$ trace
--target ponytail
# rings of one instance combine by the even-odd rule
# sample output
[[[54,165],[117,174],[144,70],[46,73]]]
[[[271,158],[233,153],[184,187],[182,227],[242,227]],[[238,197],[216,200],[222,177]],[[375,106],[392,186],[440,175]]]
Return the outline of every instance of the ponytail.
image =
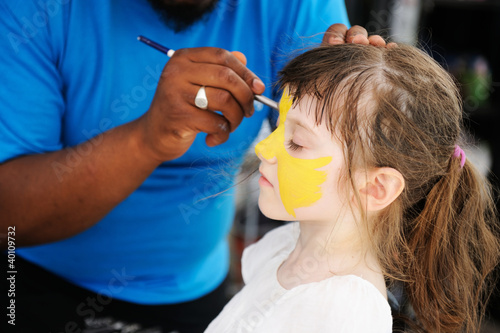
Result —
[[[466,162],[461,169],[459,158],[451,158],[447,173],[440,178],[427,195],[423,209],[412,221],[407,221],[408,228],[404,237],[407,242],[410,259],[407,275],[411,278],[406,289],[408,298],[422,327],[428,332],[438,333],[443,332],[478,332],[484,306],[489,296],[487,291],[491,282],[491,273],[499,259],[499,248],[494,204],[490,187],[485,180],[470,163]]]

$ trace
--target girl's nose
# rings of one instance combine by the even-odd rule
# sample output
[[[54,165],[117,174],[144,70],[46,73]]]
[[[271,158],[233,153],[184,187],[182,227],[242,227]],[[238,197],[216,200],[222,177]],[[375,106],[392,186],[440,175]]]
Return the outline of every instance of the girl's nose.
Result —
[[[257,156],[261,161],[265,161],[269,163],[276,163],[277,159],[276,154],[276,131],[271,133],[268,137],[258,143],[255,147],[255,152]]]

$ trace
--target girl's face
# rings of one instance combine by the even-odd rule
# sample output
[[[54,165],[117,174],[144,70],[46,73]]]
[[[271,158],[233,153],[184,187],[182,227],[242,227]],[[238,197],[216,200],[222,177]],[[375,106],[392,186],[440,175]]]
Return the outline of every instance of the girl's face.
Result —
[[[278,128],[265,139],[258,143],[255,149],[257,155],[261,161],[260,171],[262,176],[259,180],[260,189],[259,206],[264,215],[276,220],[330,220],[340,215],[341,209],[348,200],[339,194],[339,181],[344,162],[342,149],[341,145],[327,128],[324,121],[319,125],[315,124],[314,110],[317,103],[314,98],[307,96],[292,107],[292,101],[285,91],[280,102],[280,116]]]

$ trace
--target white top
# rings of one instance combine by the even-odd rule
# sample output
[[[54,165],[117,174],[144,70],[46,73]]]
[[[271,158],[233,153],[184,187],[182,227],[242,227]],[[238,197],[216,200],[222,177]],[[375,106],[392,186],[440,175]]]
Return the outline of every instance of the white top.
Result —
[[[299,234],[299,223],[294,222],[275,229],[266,234],[261,240],[245,249],[242,259],[242,274],[245,286],[224,308],[217,318],[208,326],[205,333],[245,333],[249,332],[260,333],[302,333],[323,332],[348,333],[365,332],[378,333],[392,333],[392,319],[390,306],[385,298],[373,284],[355,275],[334,276],[318,282],[303,284],[288,290],[281,286],[277,278],[278,268],[295,247]]]

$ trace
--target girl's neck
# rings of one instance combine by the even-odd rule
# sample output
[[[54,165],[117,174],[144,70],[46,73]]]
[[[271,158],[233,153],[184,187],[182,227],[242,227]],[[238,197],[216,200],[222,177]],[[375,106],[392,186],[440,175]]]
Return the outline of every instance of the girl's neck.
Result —
[[[338,256],[347,253],[363,251],[366,247],[367,243],[362,241],[363,236],[353,222],[347,221],[333,224],[327,223],[307,221],[308,222],[299,222],[300,226],[300,233],[295,250],[307,253],[312,251],[315,252],[320,250],[331,255]]]
[[[278,280],[284,288],[290,289],[299,285],[324,280],[333,276],[344,275],[356,275],[366,279],[371,282],[385,295],[385,287],[379,265],[368,246],[369,242],[353,221],[338,223],[333,228],[331,223],[305,222],[300,222],[300,234],[295,247],[287,259],[283,262],[278,271]]]
[[[359,258],[364,253],[368,252],[368,243],[367,238],[354,220],[355,219],[343,217],[338,219],[334,222],[330,221],[325,222],[321,221],[300,221],[300,232],[296,246],[292,253],[298,257],[314,255],[317,258],[319,253],[326,260],[330,261],[330,265],[329,269],[342,275],[343,269],[349,269],[348,266],[353,265],[353,257]]]

